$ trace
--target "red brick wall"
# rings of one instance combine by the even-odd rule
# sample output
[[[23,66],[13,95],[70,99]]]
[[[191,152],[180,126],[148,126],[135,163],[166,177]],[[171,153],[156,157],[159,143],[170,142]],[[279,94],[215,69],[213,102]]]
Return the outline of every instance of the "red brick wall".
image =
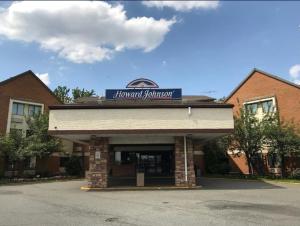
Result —
[[[43,103],[47,112],[48,110],[48,106],[51,105],[59,104],[59,102],[38,79],[34,77],[31,72],[29,72],[1,85],[0,86],[0,133],[4,134],[6,131],[9,103],[10,98],[15,99],[34,102]]]
[[[277,108],[281,118],[287,121],[293,121],[298,126],[300,126],[300,89],[290,85],[278,80],[265,75],[263,73],[256,71],[227,101],[227,103],[235,104],[233,109],[234,115],[238,115],[240,108],[243,107],[243,103],[250,100],[257,99],[274,96],[276,98]],[[246,159],[244,155],[239,156],[241,157],[234,156],[230,156],[230,161],[233,171],[239,171],[245,174],[249,173]]]
[[[255,72],[227,101],[227,103],[235,104],[233,109],[235,116],[244,103],[250,99],[271,96],[276,96],[277,105],[280,115],[280,116],[286,120],[293,120],[297,123],[300,123],[300,89],[265,75],[259,72]]]

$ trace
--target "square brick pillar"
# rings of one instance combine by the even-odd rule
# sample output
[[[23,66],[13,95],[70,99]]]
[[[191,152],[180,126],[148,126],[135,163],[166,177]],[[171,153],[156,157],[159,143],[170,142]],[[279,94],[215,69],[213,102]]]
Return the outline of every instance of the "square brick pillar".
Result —
[[[106,188],[108,185],[108,169],[109,155],[108,151],[109,147],[108,142],[108,138],[99,138],[92,136],[90,142],[89,149],[90,153],[89,160],[89,171],[87,175],[88,183],[88,187],[93,188]]]
[[[187,182],[185,179],[185,163],[184,142],[184,138],[182,137],[175,137],[175,185],[178,186],[187,186],[192,187],[196,186],[195,173],[194,169],[193,152],[193,142],[191,138],[186,138],[187,150]]]

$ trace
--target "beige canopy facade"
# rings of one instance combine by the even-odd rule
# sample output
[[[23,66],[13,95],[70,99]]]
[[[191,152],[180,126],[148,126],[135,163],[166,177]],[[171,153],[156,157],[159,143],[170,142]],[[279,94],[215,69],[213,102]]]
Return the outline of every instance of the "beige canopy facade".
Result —
[[[117,101],[99,100],[91,104],[83,103],[51,106],[49,114],[49,133],[54,136],[89,145],[90,159],[90,168],[87,176],[89,180],[89,187],[108,187],[112,178],[134,177],[141,163],[147,179],[162,177],[170,179],[172,185],[181,186],[196,186],[196,169],[203,169],[203,158],[202,145],[207,140],[233,132],[233,120],[232,105],[210,101],[195,101],[195,97],[190,101],[179,100],[173,101]]]

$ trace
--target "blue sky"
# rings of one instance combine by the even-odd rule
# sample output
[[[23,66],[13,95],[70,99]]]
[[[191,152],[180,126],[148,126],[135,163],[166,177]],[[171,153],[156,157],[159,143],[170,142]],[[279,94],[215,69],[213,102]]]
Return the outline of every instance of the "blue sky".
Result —
[[[65,85],[72,88],[77,86],[81,88],[95,89],[98,95],[103,95],[106,88],[124,88],[129,81],[141,77],[145,77],[155,81],[163,88],[182,88],[184,94],[207,95],[219,98],[228,95],[233,88],[243,79],[247,76],[254,67],[282,77],[291,81],[299,82],[300,74],[300,2],[233,2],[221,1],[211,5],[191,5],[188,9],[184,6],[147,4],[139,2],[110,2],[92,6],[98,10],[96,14],[91,8],[80,5],[80,10],[64,9],[63,14],[68,16],[61,19],[59,14],[52,18],[53,13],[47,11],[51,2],[46,2],[47,6],[37,6],[29,5],[12,7],[10,2],[0,2],[0,18],[5,29],[0,30],[0,81],[29,69],[39,74],[44,74],[44,78],[49,80],[49,87],[53,89],[59,85]],[[8,17],[8,13],[15,15],[13,19]],[[84,4],[94,4],[89,1]],[[20,27],[18,21],[22,21]]]

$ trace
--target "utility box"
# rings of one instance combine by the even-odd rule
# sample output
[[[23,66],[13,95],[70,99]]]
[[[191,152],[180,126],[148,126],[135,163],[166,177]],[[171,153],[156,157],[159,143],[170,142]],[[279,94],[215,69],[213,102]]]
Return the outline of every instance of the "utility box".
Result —
[[[144,172],[137,172],[136,181],[136,186],[139,187],[143,187],[144,185]]]

